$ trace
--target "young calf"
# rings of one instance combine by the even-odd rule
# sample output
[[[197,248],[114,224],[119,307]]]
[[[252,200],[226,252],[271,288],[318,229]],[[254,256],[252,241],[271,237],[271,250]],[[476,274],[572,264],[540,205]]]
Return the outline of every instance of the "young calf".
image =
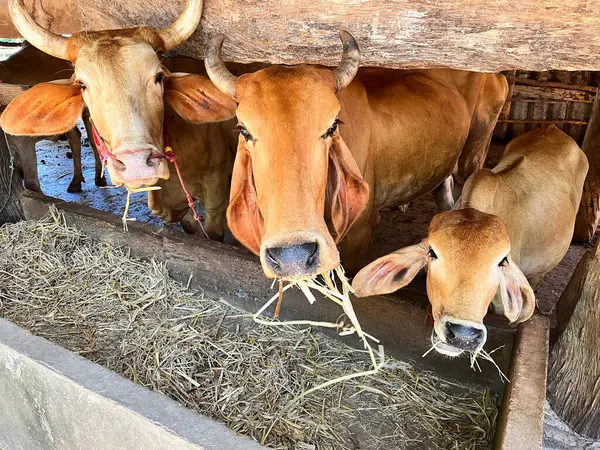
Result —
[[[588,168],[587,158],[573,140],[554,126],[532,130],[514,139],[508,144],[500,162],[493,170],[483,169],[472,175],[467,182],[456,210],[440,213],[433,218],[426,238],[418,244],[404,248],[378,259],[360,271],[352,282],[358,296],[390,293],[407,285],[423,267],[427,267],[427,291],[435,324],[431,339],[437,352],[456,357],[464,351],[479,351],[487,340],[483,319],[491,303],[497,314],[503,314],[514,324],[530,319],[535,307],[535,299],[533,291],[544,275],[558,264],[568,250]]]

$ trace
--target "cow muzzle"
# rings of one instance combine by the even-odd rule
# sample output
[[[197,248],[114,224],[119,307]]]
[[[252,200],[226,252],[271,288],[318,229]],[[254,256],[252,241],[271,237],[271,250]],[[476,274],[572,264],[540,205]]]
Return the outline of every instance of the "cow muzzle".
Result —
[[[156,184],[159,179],[169,179],[168,161],[165,159],[165,155],[156,146],[129,146],[121,146],[114,150],[112,157],[109,159],[107,165],[113,184],[118,185],[124,185],[130,188],[138,188],[145,185],[150,186]]]
[[[274,237],[263,241],[261,248],[261,262],[266,276],[270,278],[282,277],[288,278],[311,277],[332,270],[339,265],[339,254],[336,247],[319,233],[307,232],[298,232]]]
[[[479,352],[483,347],[487,338],[487,331],[483,323],[467,321],[446,315],[439,322],[437,321],[432,332],[431,339],[433,345],[436,351],[442,354],[453,357],[458,356],[464,352]]]

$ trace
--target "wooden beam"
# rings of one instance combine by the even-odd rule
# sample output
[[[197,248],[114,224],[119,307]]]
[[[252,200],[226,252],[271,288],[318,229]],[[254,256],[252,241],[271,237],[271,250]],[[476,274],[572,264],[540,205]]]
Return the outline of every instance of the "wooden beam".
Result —
[[[574,235],[574,240],[581,242],[591,242],[600,222],[600,96],[597,95],[594,102],[592,113],[582,146],[582,149],[587,156],[590,167],[585,183],[579,211],[576,220]]]
[[[492,72],[517,68],[537,71],[550,70],[600,70],[600,42],[597,38],[600,22],[596,3],[585,0],[540,0],[509,2],[493,2],[482,0],[431,1],[427,0],[364,0],[358,1],[302,0],[290,1],[268,0],[206,0],[201,28],[178,52],[189,57],[203,58],[206,35],[219,32],[226,35],[224,54],[226,59],[239,62],[258,62],[291,64],[308,63],[335,65],[339,60],[341,47],[337,34],[340,29],[346,29],[355,35],[361,47],[363,65],[402,68],[429,67],[446,67]],[[37,11],[49,21],[51,30],[69,33],[81,30],[110,29],[143,25],[162,27],[172,22],[181,11],[186,0],[35,0]],[[16,36],[6,12],[5,0],[0,0],[0,37]]]
[[[590,92],[586,90],[566,88],[539,86],[531,86],[518,84],[514,86],[512,94],[512,101],[539,102],[553,103],[566,102],[571,102],[592,103],[595,96],[595,92]]]
[[[512,80],[518,85],[531,86],[553,88],[559,88],[587,92],[591,93],[595,95],[598,90],[598,88],[594,86],[577,84],[564,82],[550,81],[545,81],[533,79],[526,78],[514,77]],[[507,77],[510,84],[512,78]]]
[[[25,4],[32,15],[39,24],[56,33],[69,34],[83,29],[83,25],[79,18],[79,6],[77,0],[24,0]],[[21,37],[13,25],[8,13],[8,0],[0,0],[0,38],[17,38]]]
[[[494,441],[494,448],[504,450],[541,450],[542,442],[544,408],[546,393],[546,379],[548,359],[548,345],[550,322],[547,317],[536,314],[530,320],[519,325],[519,330],[514,348],[509,378],[503,398]]]
[[[598,382],[600,376],[600,243],[594,251],[588,251],[578,265],[557,305],[557,329],[558,339],[552,351],[549,364],[548,388],[549,400],[556,413],[578,433],[594,439],[600,439],[600,388]]]
[[[527,124],[570,124],[585,125],[589,122],[579,120],[569,119],[498,119],[497,123],[504,123]]]

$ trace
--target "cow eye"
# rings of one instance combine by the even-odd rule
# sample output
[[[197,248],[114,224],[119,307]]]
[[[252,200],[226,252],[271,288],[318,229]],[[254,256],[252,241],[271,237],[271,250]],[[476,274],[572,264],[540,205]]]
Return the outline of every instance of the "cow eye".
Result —
[[[500,267],[506,267],[509,263],[507,256],[505,256],[498,265]]]
[[[164,73],[160,72],[156,75],[155,80],[155,82],[158,84],[162,83],[162,82],[164,78]]]
[[[246,140],[246,141],[250,141],[254,140],[253,136],[250,133],[245,126],[240,124],[239,126],[238,124],[238,129],[240,133]]]
[[[86,88],[86,86],[84,82],[80,81],[78,81],[78,84],[81,90],[85,90]]]
[[[433,259],[437,259],[437,255],[433,249],[431,247],[428,252],[428,256],[432,258]]]
[[[339,119],[336,119],[332,125],[326,132],[325,134],[320,137],[323,139],[331,138],[338,127],[339,124],[342,123]]]

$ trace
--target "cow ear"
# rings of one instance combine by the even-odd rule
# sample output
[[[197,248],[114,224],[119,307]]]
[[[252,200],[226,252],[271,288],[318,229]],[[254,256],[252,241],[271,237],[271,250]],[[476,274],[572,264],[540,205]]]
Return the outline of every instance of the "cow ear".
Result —
[[[409,284],[417,274],[427,263],[427,256],[429,249],[427,238],[418,244],[404,248],[380,258],[376,260],[361,270],[354,278],[352,282],[352,286],[355,290],[355,294],[359,297],[381,294],[385,294],[393,292]]]
[[[257,255],[259,255],[262,236],[264,232],[264,222],[260,214],[258,206],[256,190],[253,177],[252,164],[251,156],[245,148],[241,139],[240,139],[233,169],[231,187],[230,202],[227,211],[227,219],[229,228],[237,240],[247,248]]]
[[[74,128],[83,111],[84,103],[79,85],[71,80],[60,80],[53,82],[41,83],[24,92],[12,100],[0,117],[0,125],[5,132],[12,135],[25,136],[50,136],[64,133]]]
[[[230,97],[224,94],[207,78],[203,76],[195,74],[188,74],[176,73],[171,75],[166,79],[165,92],[165,98],[172,108],[183,118],[188,122],[197,123],[214,122],[227,120],[234,117],[237,107],[236,102]]]
[[[508,256],[508,264],[502,268],[503,272],[501,279],[499,288],[505,316],[510,320],[511,324],[517,324],[526,321],[532,316],[535,309],[535,295],[527,279],[517,265]]]
[[[369,186],[364,180],[353,157],[341,136],[335,134],[329,154],[329,162],[327,183],[326,208],[330,212],[331,223],[335,236],[336,243],[340,242],[350,228],[360,216],[366,208],[369,200]]]

